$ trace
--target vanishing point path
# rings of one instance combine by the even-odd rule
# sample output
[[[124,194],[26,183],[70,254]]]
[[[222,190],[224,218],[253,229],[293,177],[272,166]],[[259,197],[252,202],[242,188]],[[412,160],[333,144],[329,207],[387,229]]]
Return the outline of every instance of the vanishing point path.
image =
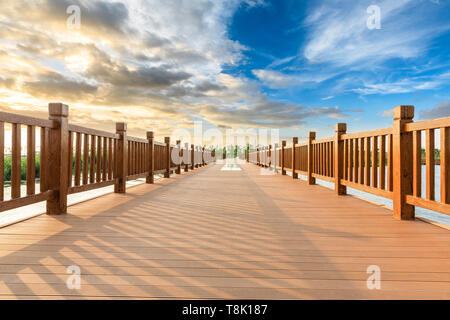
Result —
[[[450,299],[450,239],[448,230],[420,221],[396,221],[389,210],[350,196],[335,196],[332,191],[320,186],[308,186],[305,182],[280,175],[261,175],[259,167],[249,164],[240,165],[241,171],[224,171],[219,163],[166,179],[159,179],[152,185],[143,184],[129,189],[126,194],[110,194],[69,207],[68,214],[61,216],[42,215],[0,230],[0,298],[30,298],[45,299],[66,298],[181,298],[298,299],[333,299],[400,298]],[[381,269],[381,290],[367,289],[367,268],[373,264]],[[66,270],[71,265],[79,266],[81,273],[81,289],[69,290],[66,283],[70,276]]]

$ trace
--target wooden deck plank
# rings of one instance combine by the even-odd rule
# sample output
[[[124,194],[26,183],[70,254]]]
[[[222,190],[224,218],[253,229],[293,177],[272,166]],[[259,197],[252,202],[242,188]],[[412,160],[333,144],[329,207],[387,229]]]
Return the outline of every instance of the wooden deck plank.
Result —
[[[212,165],[168,179],[160,179],[153,185],[142,185],[129,189],[127,194],[111,194],[71,206],[65,216],[39,216],[21,223],[0,229],[0,299],[38,299],[175,298],[310,299],[450,299],[450,239],[448,230],[420,221],[394,221],[391,210],[348,196],[335,196],[333,191],[280,175],[260,175],[260,167],[243,164],[240,171],[221,171],[221,165]],[[69,275],[65,269],[71,265],[80,265],[82,286],[80,290],[69,290],[65,283]],[[381,268],[382,290],[367,290],[368,265],[377,265]]]

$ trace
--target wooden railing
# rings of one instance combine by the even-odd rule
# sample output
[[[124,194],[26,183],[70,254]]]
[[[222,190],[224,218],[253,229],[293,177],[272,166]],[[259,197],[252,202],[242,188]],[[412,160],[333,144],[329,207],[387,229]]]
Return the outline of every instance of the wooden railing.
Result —
[[[186,144],[182,148],[180,140],[176,145],[170,145],[170,138],[166,137],[164,143],[154,141],[154,132],[147,132],[147,139],[127,136],[127,124],[117,123],[115,133],[86,128],[68,123],[69,106],[59,103],[50,103],[49,108],[49,120],[0,112],[0,212],[47,200],[47,214],[61,214],[67,211],[67,194],[78,193],[111,185],[115,186],[114,191],[118,193],[126,193],[126,181],[145,177],[147,183],[154,183],[154,175],[164,173],[164,177],[169,178],[172,171],[180,175],[183,168],[186,171],[203,166],[214,161],[215,152],[208,149]],[[5,146],[5,123],[11,126],[11,199],[5,200],[4,192],[5,188],[4,166]],[[21,132],[22,126],[27,126],[26,183],[26,195],[21,194],[21,181],[22,141]],[[36,180],[36,130],[40,131],[40,148],[39,153],[40,161],[39,191],[35,190]]]
[[[346,133],[346,123],[340,123],[336,125],[334,137],[316,140],[316,132],[310,132],[306,143],[298,144],[298,139],[294,137],[292,146],[286,147],[286,141],[282,141],[281,147],[275,146],[275,151],[265,146],[248,152],[247,161],[265,167],[271,167],[285,175],[287,170],[291,172],[294,179],[299,174],[305,175],[309,184],[314,184],[316,178],[334,183],[336,195],[345,195],[347,187],[356,189],[393,200],[394,217],[405,220],[415,219],[414,207],[417,206],[450,215],[450,117],[413,123],[414,106],[399,106],[394,109],[394,122],[391,128],[355,133]],[[426,194],[422,196],[422,131],[425,131],[426,169]],[[440,200],[436,202],[435,191],[435,172],[437,163],[440,165]],[[435,159],[435,130],[440,132],[440,160]]]

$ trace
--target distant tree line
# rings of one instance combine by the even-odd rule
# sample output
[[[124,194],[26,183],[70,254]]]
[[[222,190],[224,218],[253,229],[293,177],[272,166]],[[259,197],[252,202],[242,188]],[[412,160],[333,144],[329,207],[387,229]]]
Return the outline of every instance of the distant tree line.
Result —
[[[4,181],[11,181],[11,155],[5,155],[4,160]],[[26,175],[27,161],[26,157],[21,157],[21,180],[26,180]],[[224,147],[222,152],[227,154],[231,153],[236,158],[238,154],[238,146],[232,147],[234,146],[229,146],[228,148]],[[36,163],[35,167],[36,173],[35,172],[36,178],[40,178],[40,158],[39,154],[36,154]],[[440,150],[435,148],[435,159],[440,161]],[[424,160],[426,154],[425,149],[422,149],[422,157]],[[73,165],[75,162],[75,155],[73,158]],[[249,152],[249,148],[245,148],[247,152]],[[89,157],[90,159],[90,154]]]

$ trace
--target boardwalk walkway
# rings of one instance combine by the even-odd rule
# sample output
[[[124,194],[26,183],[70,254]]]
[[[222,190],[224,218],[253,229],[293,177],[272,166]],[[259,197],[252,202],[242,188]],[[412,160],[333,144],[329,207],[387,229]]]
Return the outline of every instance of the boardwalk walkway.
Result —
[[[450,298],[450,242],[449,231],[421,221],[398,221],[393,219],[391,211],[350,196],[335,196],[333,192],[321,186],[309,186],[302,181],[279,175],[260,175],[260,167],[244,163],[239,171],[223,171],[218,164],[157,181],[154,185],[142,185],[131,188],[127,194],[111,194],[72,206],[66,216],[40,216],[0,230],[0,298],[204,298],[283,299]],[[66,267],[77,264],[81,269],[81,290],[69,290],[66,285],[67,278]],[[367,269],[371,264],[381,267],[381,290],[367,290]]]

